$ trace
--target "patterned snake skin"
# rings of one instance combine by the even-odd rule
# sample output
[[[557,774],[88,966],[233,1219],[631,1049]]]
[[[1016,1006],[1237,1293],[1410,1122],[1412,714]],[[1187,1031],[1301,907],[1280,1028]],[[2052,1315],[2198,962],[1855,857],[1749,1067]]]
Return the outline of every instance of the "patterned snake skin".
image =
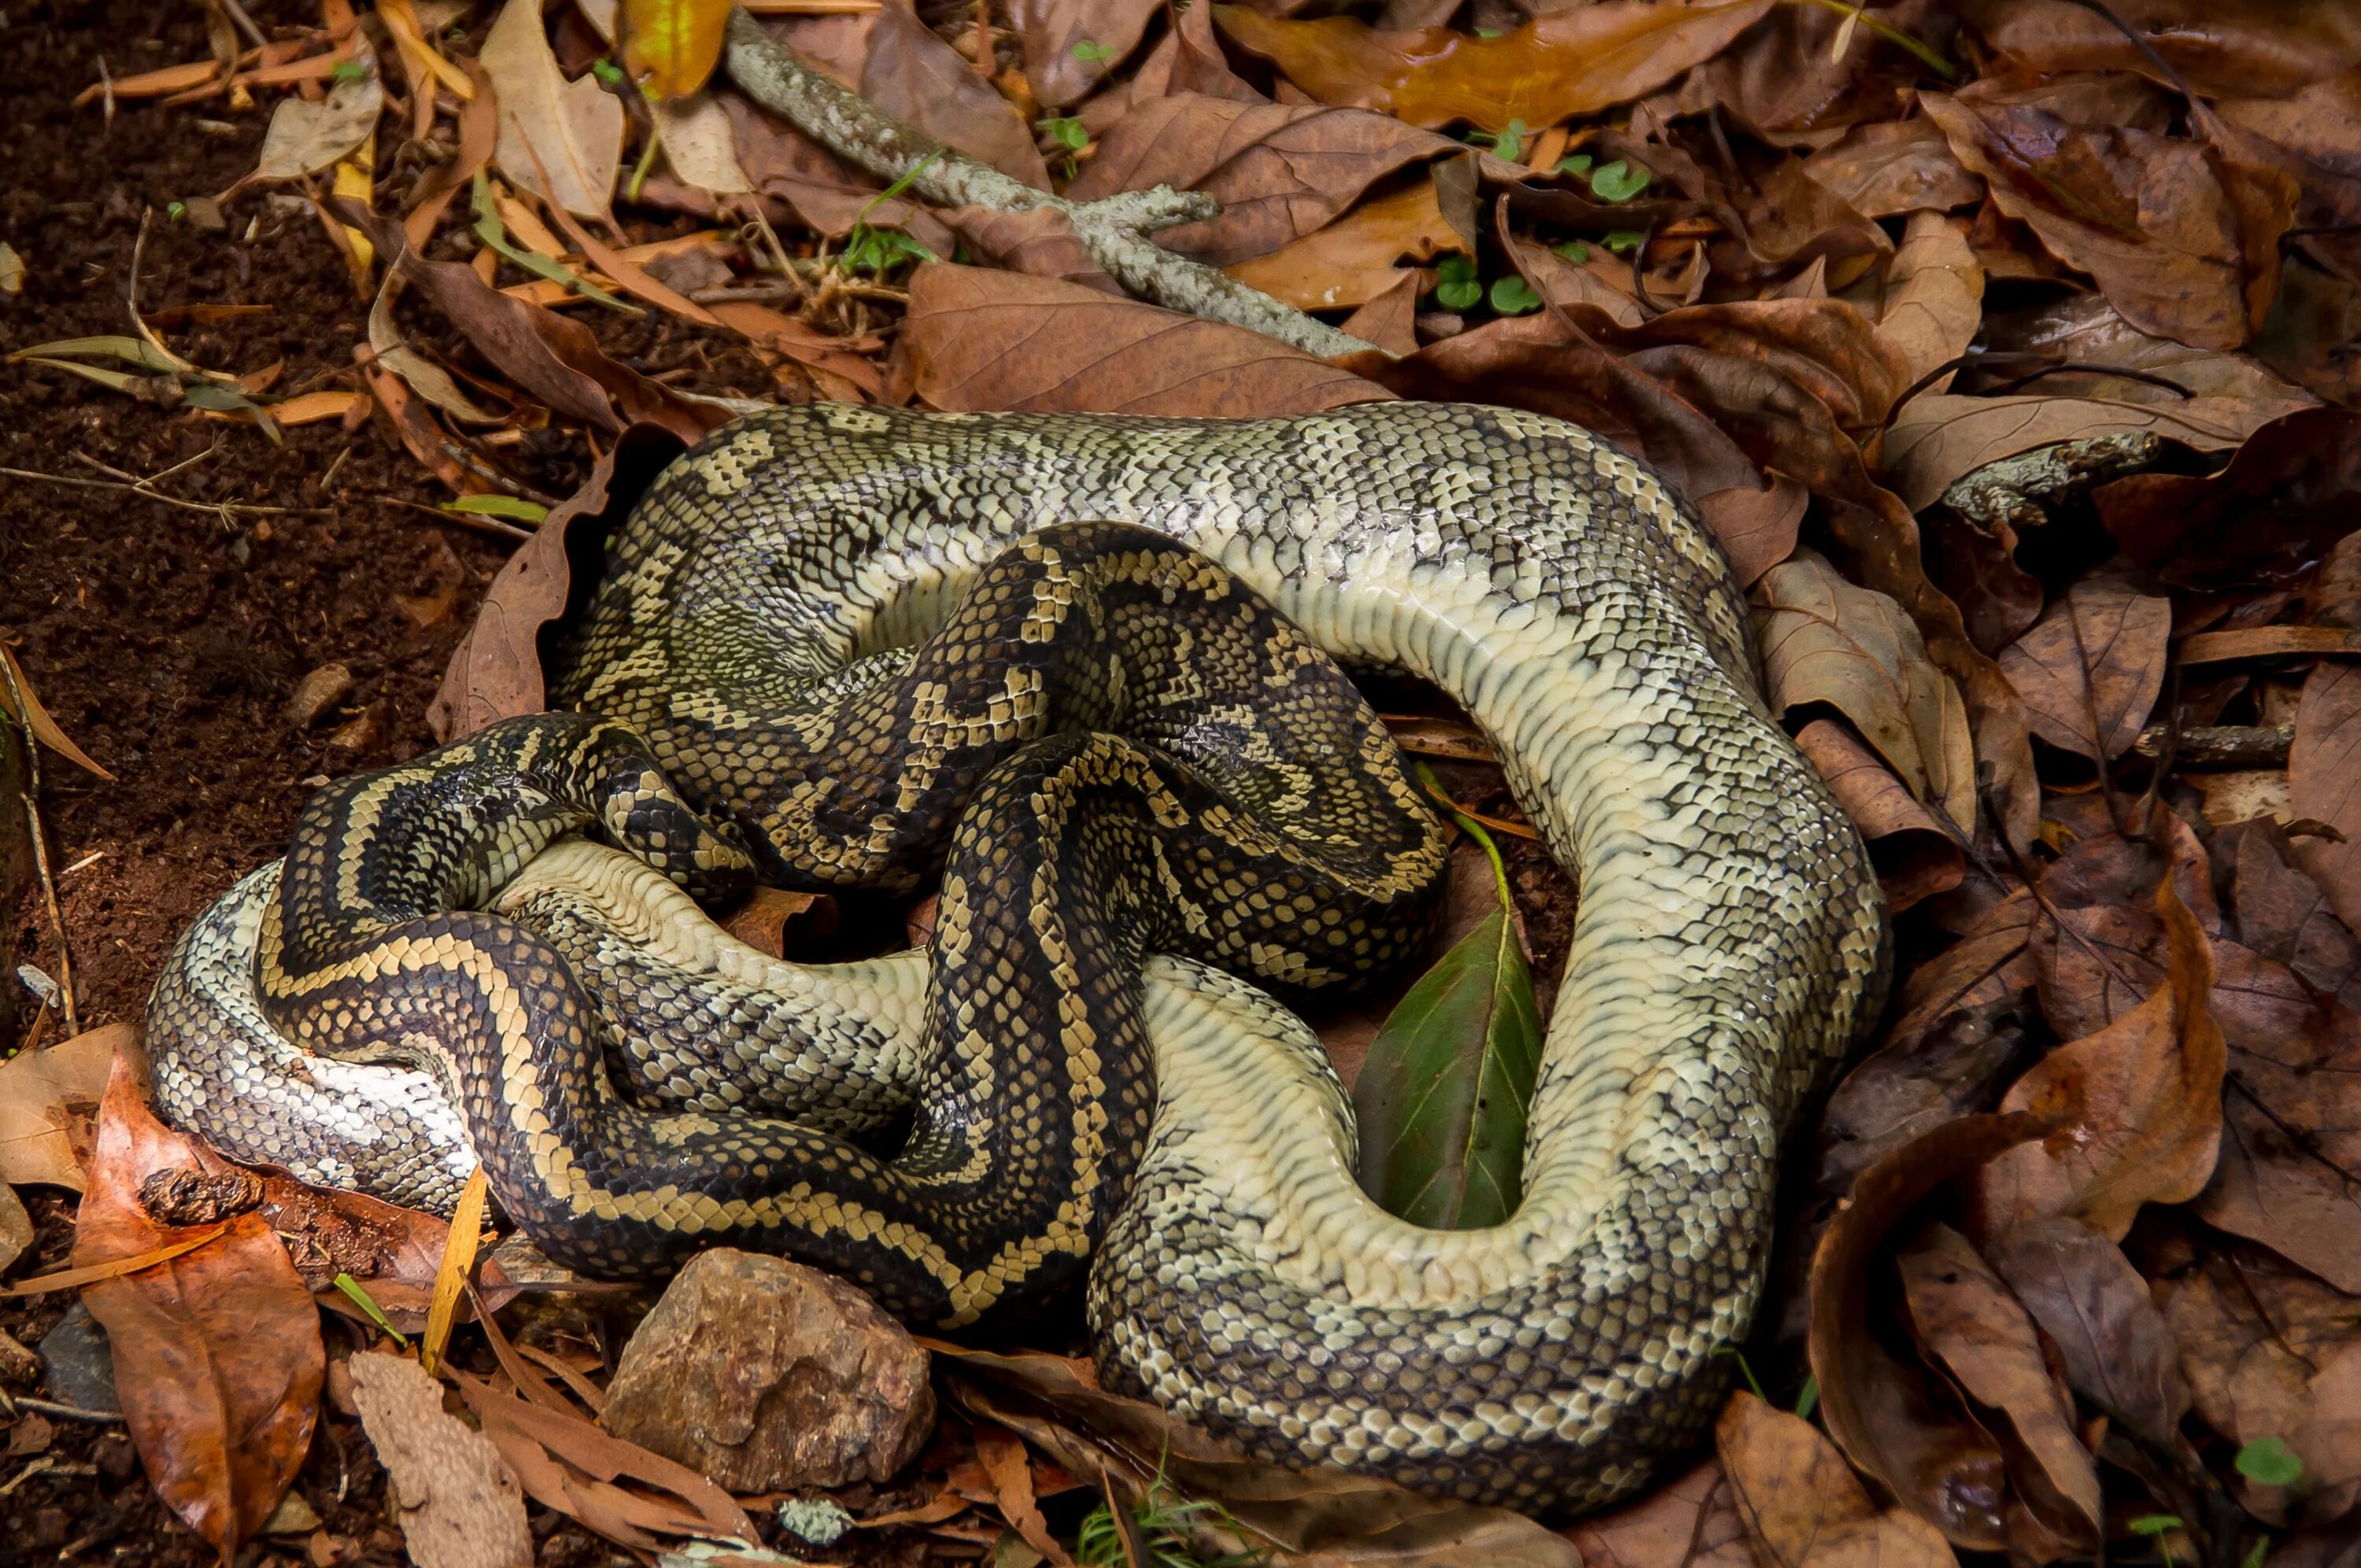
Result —
[[[1686,509],[1633,460],[1573,425],[1496,409],[1381,403],[1295,421],[933,415],[829,405],[760,414],[720,431],[666,473],[612,541],[590,606],[553,661],[553,699],[621,721],[652,763],[619,764],[591,719],[536,741],[607,760],[557,781],[522,834],[512,820],[467,822],[419,907],[381,913],[447,948],[411,962],[384,962],[381,927],[356,948],[297,951],[274,925],[318,885],[303,834],[275,887],[269,872],[243,883],[184,938],[150,1008],[167,1110],[239,1153],[445,1199],[463,1157],[448,1133],[464,1120],[508,1204],[560,1201],[535,1221],[600,1266],[682,1229],[787,1246],[896,1292],[906,1270],[877,1270],[879,1249],[910,1259],[909,1240],[834,1191],[885,1165],[821,1131],[916,1096],[925,1176],[947,1179],[961,1153],[1068,1161],[1047,1189],[1073,1200],[1056,1215],[1039,1190],[967,1212],[965,1244],[1005,1234],[1021,1209],[1034,1242],[980,1273],[938,1267],[903,1311],[960,1321],[1090,1255],[1088,1309],[1107,1383],[1230,1434],[1257,1453],[1378,1472],[1423,1490],[1531,1508],[1592,1508],[1639,1486],[1710,1417],[1723,1380],[1713,1349],[1744,1335],[1766,1253],[1778,1138],[1798,1102],[1874,1016],[1884,984],[1880,898],[1858,839],[1761,705],[1742,607],[1717,546]],[[979,707],[928,677],[1010,544],[1071,519],[1119,519],[1180,540],[1266,597],[1312,645],[1431,679],[1491,735],[1513,789],[1583,893],[1532,1111],[1523,1200],[1508,1223],[1483,1232],[1436,1233],[1384,1216],[1358,1192],[1342,1092],[1314,1042],[1287,1010],[1246,982],[1173,951],[1293,987],[1349,977],[1311,922],[1356,893],[1343,947],[1375,967],[1397,962],[1430,886],[1427,843],[1398,817],[1393,838],[1338,858],[1406,793],[1389,745],[1325,758],[1316,786],[1248,703],[1204,701],[1148,742],[1031,734],[1100,722],[1134,687],[1085,655],[1058,673],[1059,691],[1012,678]],[[930,985],[922,959],[777,965],[730,941],[667,882],[728,876],[731,847],[667,816],[674,784],[774,880],[909,886],[943,851],[912,848],[889,820],[994,799],[1004,754],[1059,803],[1119,784],[1165,830],[1109,812],[1076,842],[1135,880],[1067,929],[1138,932],[1130,1013],[1104,1014],[1114,987],[1086,1004],[987,1000],[1027,977],[954,952],[1081,885],[1010,883],[993,854],[1026,814],[963,818],[945,880],[946,922]],[[440,1075],[290,1054],[291,996],[360,981],[355,969],[572,967],[598,1003],[563,1018],[561,1045],[594,1056],[600,1014],[631,1102],[584,1085],[555,1110],[532,1063]],[[1278,845],[1242,811],[1211,837],[1275,852],[1334,883],[1272,882],[1259,937],[1196,928],[1191,910],[1256,899],[1257,881],[1159,858],[1240,795],[1319,827]],[[1003,1139],[929,1109],[946,1081],[1044,1070]],[[486,900],[516,862],[570,825],[601,821],[639,860],[569,840],[496,894],[520,923],[442,911]],[[307,1025],[334,1047],[389,1007],[363,985]],[[1104,1082],[1038,1038],[1082,1032],[1111,1044]],[[1184,690],[1218,660],[1168,645],[1146,661]],[[737,1162],[689,1227],[676,1178]],[[879,1086],[870,1104],[828,1104],[839,1054]],[[1148,618],[1099,621],[1082,646],[1134,649]],[[508,750],[554,731],[485,731],[471,756],[507,768]],[[756,1170],[794,1116],[798,1173]],[[975,1024],[1029,1020],[1035,1047]]]

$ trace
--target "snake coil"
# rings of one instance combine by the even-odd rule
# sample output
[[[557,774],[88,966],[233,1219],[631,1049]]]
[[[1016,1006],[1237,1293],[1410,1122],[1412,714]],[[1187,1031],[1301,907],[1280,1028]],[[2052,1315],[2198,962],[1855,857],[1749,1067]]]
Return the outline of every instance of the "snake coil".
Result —
[[[1856,835],[1759,699],[1743,606],[1716,543],[1651,471],[1575,425],[1490,408],[1379,403],[1282,422],[944,415],[829,405],[774,411],[726,426],[665,472],[616,533],[583,614],[550,662],[555,714],[495,727],[411,764],[331,785],[308,807],[287,861],[245,881],[184,937],[149,1008],[164,1107],[235,1154],[433,1204],[480,1157],[511,1216],[560,1257],[605,1273],[648,1273],[714,1242],[781,1249],[850,1274],[908,1318],[955,1325],[1032,1298],[1082,1268],[1101,1376],[1279,1459],[1375,1471],[1429,1492],[1535,1508],[1598,1507],[1629,1492],[1710,1418],[1723,1378],[1712,1352],[1744,1334],[1763,1276],[1780,1134],[1883,1002],[1882,903]],[[1529,1122],[1523,1203],[1499,1227],[1433,1233],[1386,1217],[1356,1190],[1350,1114],[1315,1040],[1260,984],[1301,994],[1400,964],[1426,931],[1444,855],[1389,740],[1333,660],[1400,667],[1453,695],[1495,741],[1512,788],[1582,895]],[[913,887],[940,865],[943,918],[932,952],[818,968],[775,963],[730,940],[697,910],[755,873],[787,885]]]

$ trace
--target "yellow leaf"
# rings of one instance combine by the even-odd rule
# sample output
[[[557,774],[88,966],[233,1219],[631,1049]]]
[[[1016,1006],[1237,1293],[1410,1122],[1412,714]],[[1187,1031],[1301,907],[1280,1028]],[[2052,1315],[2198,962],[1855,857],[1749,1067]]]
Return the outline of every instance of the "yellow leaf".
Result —
[[[430,1301],[427,1321],[421,1345],[421,1365],[432,1374],[441,1360],[455,1320],[457,1303],[472,1270],[479,1242],[489,1181],[480,1165],[466,1182],[455,1209]]]
[[[730,8],[730,0],[624,0],[625,66],[652,100],[662,101],[694,94],[704,85],[719,60]]]

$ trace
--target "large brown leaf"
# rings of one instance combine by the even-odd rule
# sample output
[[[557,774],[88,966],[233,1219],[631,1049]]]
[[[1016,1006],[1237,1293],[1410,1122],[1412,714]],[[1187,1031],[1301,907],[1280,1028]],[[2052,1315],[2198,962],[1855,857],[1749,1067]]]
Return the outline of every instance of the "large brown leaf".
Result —
[[[1967,351],[1982,324],[1984,276],[1965,236],[1965,223],[1922,210],[1910,215],[1903,242],[1887,267],[1883,306],[1874,330],[1877,340],[1894,354],[1907,385],[1914,386]],[[1948,377],[1928,388],[1939,393],[1949,383]]]
[[[1849,727],[1835,719],[1814,719],[1795,735],[1797,746],[1823,775],[1839,803],[1867,842],[1891,911],[1897,914],[1931,895],[1957,886],[1964,876],[1964,854],[1959,843]]]
[[[1352,206],[1373,183],[1412,163],[1460,153],[1460,144],[1384,115],[1349,108],[1250,103],[1197,93],[1180,93],[1138,104],[1112,127],[1068,191],[1072,199],[1087,201],[1160,184],[1204,192],[1221,202],[1219,216],[1159,232],[1158,244],[1212,264],[1226,266],[1271,253],[1323,227]]]
[[[2296,841],[2299,861],[2326,892],[2333,905],[2349,928],[2361,931],[2361,664],[2342,661],[2323,661],[2306,679],[2296,715],[2294,745],[2290,756],[2290,809],[2299,817],[2327,824],[2339,838],[2311,836]]]
[[[2146,722],[2162,687],[2171,626],[2171,603],[2163,597],[2142,594],[2119,576],[2095,576],[2079,581],[2026,631],[1998,656],[2000,664],[2022,696],[2034,730],[2045,741],[2098,762],[2111,762],[2128,750]]]
[[[1435,180],[1422,176],[1406,189],[1367,202],[1345,217],[1268,255],[1229,268],[1232,277],[1304,311],[1360,306],[1395,288],[1404,272],[1403,263],[1427,263],[1446,253],[1466,254],[1473,246],[1446,218],[1438,201]]]
[[[2169,954],[2166,982],[2146,1001],[2095,1034],[2059,1047],[2018,1081],[2003,1102],[2004,1111],[2033,1110],[2067,1118],[2059,1129],[2037,1145],[2016,1149],[1993,1162],[1982,1175],[1982,1200],[1994,1228],[2036,1215],[2066,1214],[2118,1241],[2144,1202],[2182,1202],[2202,1191],[2213,1170],[2220,1143],[2225,1046],[2209,1000],[2215,970],[2211,943],[2169,876],[2157,887],[2153,907],[2164,925]]]
[[[1739,1511],[1731,1484],[1718,1461],[1708,1461],[1631,1504],[1582,1522],[1567,1532],[1589,1568],[1755,1568],[1745,1521]]]
[[[152,1483],[169,1506],[215,1549],[225,1565],[269,1517],[301,1465],[310,1444],[325,1367],[317,1308],[271,1226],[258,1212],[245,1212],[229,1220],[217,1239],[151,1268],[88,1284],[82,1297],[110,1337],[117,1390],[129,1430]],[[87,1190],[77,1217],[72,1263],[80,1268],[147,1254],[202,1230],[159,1225],[141,1201],[142,1186],[157,1176],[236,1177],[236,1169],[158,1122],[143,1102],[130,1072],[119,1058],[102,1104]]]
[[[1975,818],[1973,762],[1964,707],[1953,684],[1928,661],[1917,629],[1889,597],[1849,583],[1814,553],[1805,552],[1766,573],[1754,588],[1755,622],[1769,697],[1780,712],[1822,703],[1841,710],[1923,804],[1942,811],[1964,830]]]
[[[0,1064],[0,1183],[56,1185],[81,1191],[86,1185],[91,1124],[118,1053],[137,1049],[137,1028],[126,1023],[84,1031],[54,1046],[19,1052]]]
[[[2013,1488],[2049,1530],[2070,1540],[2096,1545],[2102,1531],[2103,1506],[2097,1465],[2076,1434],[2072,1406],[2050,1376],[2032,1319],[1972,1244],[1950,1227],[1938,1224],[1898,1258],[1912,1324],[1922,1345],[1943,1365],[1971,1399],[2005,1416]]]
[[[2242,398],[2195,398],[2156,404],[2040,393],[1995,397],[1924,394],[1906,404],[1883,440],[1883,454],[1886,479],[1914,510],[1932,507],[1955,482],[1993,462],[2053,444],[2115,434],[2152,434],[2206,453],[2235,450],[2257,430],[2290,411],[2285,404],[2267,404]]]
[[[2026,72],[2137,71],[2176,89],[2184,81],[2202,94],[2281,94],[2361,63],[2361,16],[2348,7],[2309,0],[2254,0],[2231,7],[2202,0],[2109,0],[2109,5],[2179,76],[2179,82],[2158,71],[2147,54],[2101,11],[2066,0],[1965,0],[1959,9],[1988,43]]]
[[[1039,104],[1053,107],[1076,103],[1107,82],[1110,73],[1137,49],[1151,18],[1162,8],[1159,0],[1010,0],[1005,14],[1023,49],[1026,75]]]
[[[940,410],[1085,411],[1242,418],[1306,413],[1391,397],[1384,388],[1252,331],[1106,295],[1077,284],[945,264],[928,264],[914,275],[902,339],[918,396]]]
[[[2202,347],[2235,349],[2259,327],[2277,282],[2276,243],[2293,221],[2295,186],[2279,171],[2238,161],[2214,148],[2124,125],[2078,126],[2038,101],[2008,101],[1972,86],[1958,94],[1925,93],[1920,100],[1966,168],[1985,177],[1998,209],[2030,226],[2052,253],[2093,276],[2119,312],[2142,329]],[[2268,265],[2257,266],[2253,252],[2268,248]]]
[[[1772,144],[1817,146],[1842,127],[1894,121],[1909,112],[1913,89],[1926,73],[1915,56],[1849,25],[1847,16],[1817,6],[1784,5],[1777,6],[1728,47],[1688,74],[1670,96],[1676,114],[1699,114],[1717,107]],[[1940,51],[1949,51],[1953,21],[1945,0],[1902,0],[1877,9],[1878,19]]]
[[[1921,1518],[1897,1508],[1880,1512],[1839,1451],[1808,1422],[1772,1407],[1750,1392],[1739,1391],[1725,1409],[1715,1429],[1717,1453],[1761,1561],[1775,1563],[1809,1563],[1828,1568],[1948,1568],[1957,1561],[1939,1531]]]
[[[1222,31],[1244,49],[1272,60],[1290,80],[1321,103],[1374,108],[1420,126],[1440,127],[1461,120],[1497,133],[1513,120],[1541,127],[1643,96],[1717,52],[1771,9],[1770,0],[1705,0],[1688,5],[1655,5],[1634,0],[1603,0],[1598,4],[1555,12],[1510,33],[1489,38],[1442,27],[1399,33],[1379,32],[1349,16],[1284,22],[1239,6],[1216,6],[1213,16]]]
[[[2220,473],[2201,477],[2159,473],[2132,475],[2101,487],[2092,494],[2101,517],[2128,558],[2174,585],[2217,590],[2253,582],[2279,580],[2307,568],[2352,529],[2356,499],[2361,496],[2361,417],[2343,408],[2318,408],[2288,412],[2254,430]]]
[[[2170,1337],[2147,1286],[2114,1242],[2071,1219],[2050,1215],[2011,1225],[1984,1248],[1994,1268],[2058,1348],[2070,1386],[2095,1404],[2158,1444],[2169,1447],[2191,1402]]]
[[[1940,212],[1977,203],[1984,196],[1984,181],[1966,170],[1934,122],[1921,117],[1858,125],[1837,142],[1809,156],[1803,170],[1864,217],[1880,218],[1930,210]]]
[[[2178,408],[2192,400],[2236,400],[2270,407],[2268,416],[2274,418],[2318,401],[2250,354],[2197,348],[2137,330],[2100,294],[2082,294],[2050,302],[2035,308],[1987,316],[1983,341],[1993,349],[2095,367],[2045,375],[2037,385],[2045,394]],[[2167,386],[2106,374],[2101,366],[2144,371],[2172,383]]]

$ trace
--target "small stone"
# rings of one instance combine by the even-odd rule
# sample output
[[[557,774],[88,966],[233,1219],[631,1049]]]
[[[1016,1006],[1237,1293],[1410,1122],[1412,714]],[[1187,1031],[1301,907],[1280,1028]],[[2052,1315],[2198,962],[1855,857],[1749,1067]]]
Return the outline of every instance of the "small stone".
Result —
[[[87,1410],[121,1414],[107,1335],[84,1305],[78,1301],[39,1343],[38,1349],[46,1371],[49,1397],[61,1403]]]
[[[289,725],[299,729],[309,728],[352,694],[356,681],[349,668],[341,663],[331,663],[311,670],[298,684],[288,703],[285,714]]]
[[[694,248],[654,258],[644,264],[644,270],[666,286],[685,295],[730,284],[733,278],[731,269],[715,247],[701,246]]]
[[[743,1493],[837,1487],[861,1481],[884,1482],[916,1457],[930,1434],[936,1416],[926,1351],[864,1294],[848,1282],[782,1259],[722,1249],[699,1255],[683,1270],[625,1346],[601,1418],[609,1431],[704,1473],[729,1490]]]
[[[322,1528],[323,1521],[313,1508],[300,1492],[291,1489],[282,1497],[271,1514],[260,1528],[259,1533],[266,1535],[308,1534]]]
[[[331,748],[357,751],[366,750],[375,744],[379,733],[374,710],[366,711],[330,733],[326,742]]]

